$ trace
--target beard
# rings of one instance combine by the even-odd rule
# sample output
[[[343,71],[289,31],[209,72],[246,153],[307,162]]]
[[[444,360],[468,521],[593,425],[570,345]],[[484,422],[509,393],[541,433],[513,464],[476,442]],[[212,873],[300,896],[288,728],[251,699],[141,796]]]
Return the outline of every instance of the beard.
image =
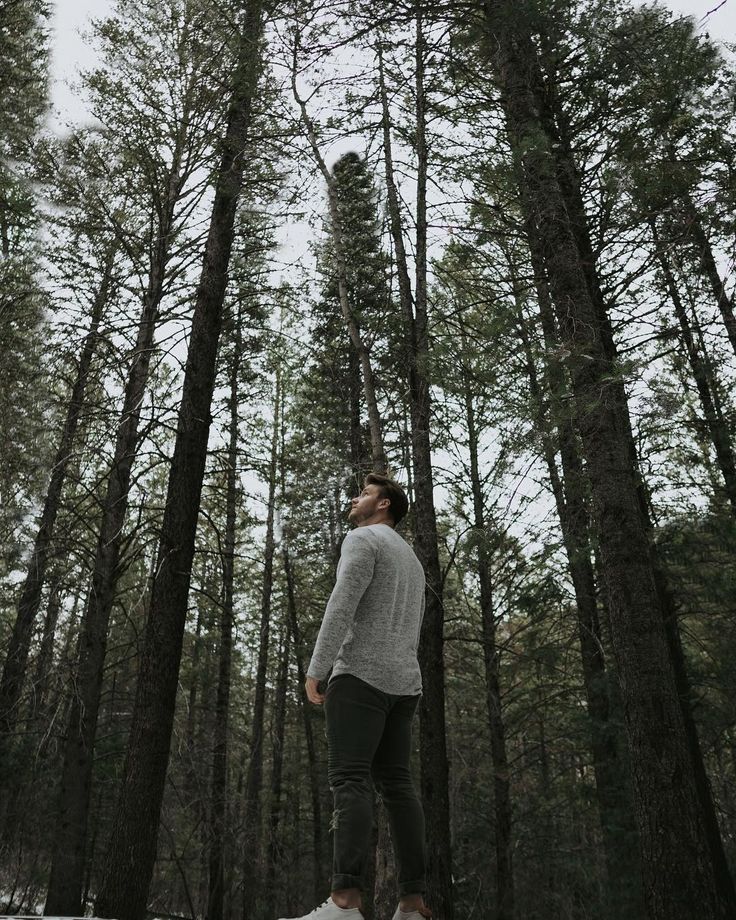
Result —
[[[375,507],[369,508],[351,508],[348,517],[349,522],[358,524],[363,521],[369,519],[375,512]]]

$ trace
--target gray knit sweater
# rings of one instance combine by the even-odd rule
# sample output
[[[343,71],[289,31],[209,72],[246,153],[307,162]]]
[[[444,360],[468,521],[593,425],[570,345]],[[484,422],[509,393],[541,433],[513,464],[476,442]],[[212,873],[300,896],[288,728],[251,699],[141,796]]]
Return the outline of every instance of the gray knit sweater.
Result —
[[[417,695],[423,690],[417,652],[425,605],[425,576],[421,565],[411,546],[388,525],[374,524],[359,527],[348,533],[342,545],[335,586],[329,599],[308,670],[309,676],[322,680],[333,666],[333,676],[349,673],[385,692],[397,695]]]

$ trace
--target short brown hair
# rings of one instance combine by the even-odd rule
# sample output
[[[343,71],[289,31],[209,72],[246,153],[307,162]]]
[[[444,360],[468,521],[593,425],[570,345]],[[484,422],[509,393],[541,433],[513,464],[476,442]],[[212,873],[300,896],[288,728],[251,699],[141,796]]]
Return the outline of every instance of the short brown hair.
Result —
[[[370,473],[364,478],[365,485],[375,485],[379,487],[381,496],[390,500],[388,511],[396,525],[404,518],[407,513],[409,506],[408,498],[402,487],[395,481],[389,477],[378,473]]]

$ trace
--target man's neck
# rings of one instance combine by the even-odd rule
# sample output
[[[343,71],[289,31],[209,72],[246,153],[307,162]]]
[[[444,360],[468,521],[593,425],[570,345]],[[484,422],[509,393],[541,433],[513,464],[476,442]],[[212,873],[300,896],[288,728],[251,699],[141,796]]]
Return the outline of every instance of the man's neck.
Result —
[[[394,526],[393,522],[388,519],[381,517],[377,518],[371,518],[361,522],[357,524],[357,527],[367,526],[377,524],[384,524],[394,530]]]

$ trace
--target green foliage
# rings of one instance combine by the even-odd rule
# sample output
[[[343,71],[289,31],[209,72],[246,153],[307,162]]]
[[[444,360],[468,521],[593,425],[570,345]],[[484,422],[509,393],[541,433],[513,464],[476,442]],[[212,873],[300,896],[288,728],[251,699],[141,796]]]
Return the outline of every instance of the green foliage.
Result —
[[[49,446],[44,431],[50,420],[45,401],[48,385],[42,364],[42,343],[46,334],[47,293],[41,289],[37,199],[30,182],[30,166],[43,115],[48,107],[48,28],[49,4],[35,0],[17,0],[3,4],[0,14],[0,97],[3,101],[0,116],[0,442],[4,446],[0,455],[0,581],[16,567],[23,549],[24,523],[39,495],[41,477]]]
[[[346,274],[349,308],[369,352],[378,388],[387,402],[383,425],[388,433],[396,425],[393,404],[401,384],[401,372],[396,365],[404,352],[401,343],[401,320],[391,294],[388,258],[382,247],[380,215],[373,177],[367,161],[357,153],[348,153],[338,160],[333,169]],[[370,443],[367,422],[362,413],[362,371],[355,348],[350,338],[339,301],[337,270],[332,246],[327,244],[317,254],[322,284],[319,299],[311,305],[312,339],[316,347],[304,385],[304,396],[314,415],[314,424],[322,439],[332,434],[333,468],[344,482],[345,491],[351,496],[359,490],[360,476],[371,469]]]
[[[0,162],[6,168],[10,161],[26,162],[48,104],[48,92],[49,18],[52,6],[45,0],[13,0],[4,4],[0,10],[0,60],[4,61],[0,73],[0,98],[4,99],[0,117]]]

